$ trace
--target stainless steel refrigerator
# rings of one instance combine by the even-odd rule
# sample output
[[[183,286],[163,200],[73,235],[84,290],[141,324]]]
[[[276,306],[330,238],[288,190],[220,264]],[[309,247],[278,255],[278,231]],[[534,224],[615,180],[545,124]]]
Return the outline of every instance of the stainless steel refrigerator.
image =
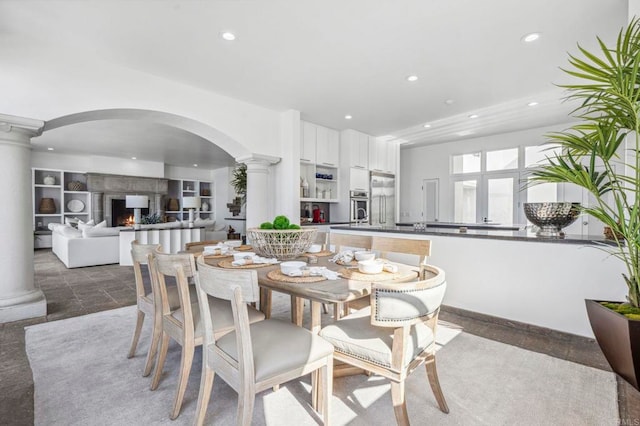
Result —
[[[370,208],[370,223],[374,226],[394,226],[396,221],[395,218],[395,176],[388,174],[372,172],[370,176],[370,195],[371,199]]]

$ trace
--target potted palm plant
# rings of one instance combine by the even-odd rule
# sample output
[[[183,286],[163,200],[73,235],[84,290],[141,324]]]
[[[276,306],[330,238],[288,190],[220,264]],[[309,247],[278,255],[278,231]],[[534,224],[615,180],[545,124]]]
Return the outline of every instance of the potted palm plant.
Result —
[[[625,264],[626,271],[622,278],[628,287],[627,300],[620,302],[586,301],[588,314],[594,334],[613,370],[639,390],[640,378],[640,22],[634,18],[626,28],[621,30],[614,45],[610,47],[598,37],[599,51],[590,52],[579,46],[580,56],[569,55],[570,68],[563,71],[575,78],[576,83],[561,85],[568,93],[567,99],[578,101],[579,105],[573,113],[581,121],[565,131],[547,135],[550,143],[561,146],[562,151],[550,156],[548,163],[537,168],[533,173],[532,180],[537,183],[550,182],[575,184],[589,192],[595,200],[595,204],[581,207],[582,212],[599,220],[607,227],[612,244],[603,248]]]

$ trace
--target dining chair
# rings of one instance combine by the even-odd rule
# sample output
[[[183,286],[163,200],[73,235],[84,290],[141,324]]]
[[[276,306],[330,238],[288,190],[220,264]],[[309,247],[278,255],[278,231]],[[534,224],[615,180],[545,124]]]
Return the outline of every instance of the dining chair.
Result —
[[[335,233],[330,233],[329,238],[329,243],[334,246],[336,254],[346,248],[365,250],[370,250],[372,247],[372,237],[364,235],[345,234]],[[356,301],[343,304],[334,304],[334,319],[338,320],[341,317],[348,314],[351,304],[358,302]]]
[[[439,268],[427,265],[424,273],[430,277],[420,281],[405,283],[372,283],[371,306],[350,314],[338,321],[325,327],[320,331],[320,335],[335,346],[334,359],[388,378],[391,383],[391,394],[397,425],[409,425],[409,421],[405,399],[405,381],[408,375],[424,362],[430,386],[441,411],[449,412],[438,378],[436,367],[436,333],[438,314],[446,289],[445,273]]]
[[[151,282],[151,276],[148,264],[148,255],[156,251],[162,251],[161,245],[155,244],[141,244],[135,239],[131,245],[131,254],[132,258],[136,291],[137,319],[131,345],[128,354],[128,358],[132,358],[135,354],[146,314],[152,318],[153,325],[151,342],[147,353],[147,357],[143,373],[145,377],[149,375],[151,371],[157,350],[160,337],[160,316],[156,314],[153,297],[153,290]]]
[[[256,270],[226,270],[207,265],[199,258],[196,279],[200,309],[204,313],[216,308],[211,307],[212,297],[225,301],[233,313],[234,330],[220,337],[215,333],[218,319],[213,315],[204,314],[204,328],[203,367],[195,421],[196,425],[203,425],[216,373],[238,393],[237,425],[250,425],[252,421],[255,394],[310,373],[317,372],[318,378],[313,380],[312,393],[313,408],[323,417],[324,424],[328,426],[330,419],[330,401],[332,393],[333,346],[318,335],[285,321],[271,319],[250,323],[248,303],[257,301],[260,295]]]
[[[192,364],[195,348],[203,343],[204,329],[204,323],[198,303],[195,286],[189,284],[189,279],[194,277],[196,270],[195,258],[192,253],[170,254],[154,252],[150,257],[151,272],[160,298],[162,325],[162,331],[158,358],[150,390],[157,390],[163,370],[167,354],[170,339],[174,340],[182,347],[180,368],[175,398],[170,417],[173,421],[180,412]],[[215,318],[215,327],[213,331],[217,337],[234,330],[233,314],[230,306],[222,300],[211,298],[209,302],[211,308],[208,312],[210,322],[211,317]],[[176,309],[171,308],[168,297],[167,277],[175,281],[180,303]],[[253,308],[248,308],[248,321],[252,323],[264,319],[264,315]]]
[[[380,252],[380,257],[386,258],[389,253],[418,256],[418,261],[416,265],[419,267],[419,276],[423,277],[425,272],[424,268],[426,264],[426,260],[431,254],[431,241],[423,239],[418,240],[414,239],[373,236],[371,244],[371,250]]]

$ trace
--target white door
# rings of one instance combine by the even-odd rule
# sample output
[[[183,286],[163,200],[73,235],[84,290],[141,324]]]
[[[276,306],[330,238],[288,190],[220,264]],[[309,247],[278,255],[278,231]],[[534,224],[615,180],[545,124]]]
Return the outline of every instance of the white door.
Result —
[[[436,178],[432,179],[424,179],[422,184],[423,200],[423,221],[428,222],[434,222],[438,221],[439,211],[438,207],[439,187],[439,179]]]
[[[511,225],[521,223],[520,214],[520,177],[518,172],[503,172],[488,174],[483,176],[483,205],[481,209],[483,213],[481,221],[484,222],[505,225]]]

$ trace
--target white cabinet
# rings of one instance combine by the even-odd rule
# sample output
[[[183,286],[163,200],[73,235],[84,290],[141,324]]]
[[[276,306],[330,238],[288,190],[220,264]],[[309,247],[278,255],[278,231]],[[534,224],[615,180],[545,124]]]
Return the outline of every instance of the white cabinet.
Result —
[[[386,141],[373,137],[369,137],[369,169],[372,171],[392,174],[396,175],[396,166],[398,146],[393,142]]]
[[[369,191],[369,171],[365,169],[357,168],[351,168],[350,171],[349,189],[352,191]]]
[[[166,221],[179,221],[188,220],[189,216],[189,209],[181,208],[184,204],[184,197],[192,197],[199,196],[201,199],[201,208],[195,211],[195,218],[199,217],[203,219],[215,219],[213,208],[214,201],[213,186],[212,182],[195,180],[179,179],[181,180],[169,180],[168,185],[168,196],[170,200],[166,206]],[[171,201],[172,199],[178,202],[177,206]]]
[[[369,136],[363,133],[349,129],[342,132],[341,137],[341,158],[342,164],[351,167],[366,169],[369,168],[368,162],[369,150]]]
[[[317,136],[316,134],[318,125],[317,127],[315,124],[302,121],[301,124],[300,155],[300,161],[307,163],[316,163],[316,154]]]
[[[50,247],[50,238],[48,238],[48,224],[53,223],[64,223],[66,218],[77,218],[86,222],[91,219],[91,199],[86,187],[86,174],[82,172],[32,168],[33,231],[37,232],[36,248]]]
[[[301,128],[300,178],[306,180],[309,186],[309,192],[306,197],[301,194],[301,201],[308,202],[324,201],[329,202],[338,202],[339,197],[338,178],[338,171],[340,156],[340,135],[338,131],[310,123],[302,121]]]
[[[320,126],[317,126],[316,133],[316,162],[319,166],[338,167],[339,163],[339,132],[335,130]]]

